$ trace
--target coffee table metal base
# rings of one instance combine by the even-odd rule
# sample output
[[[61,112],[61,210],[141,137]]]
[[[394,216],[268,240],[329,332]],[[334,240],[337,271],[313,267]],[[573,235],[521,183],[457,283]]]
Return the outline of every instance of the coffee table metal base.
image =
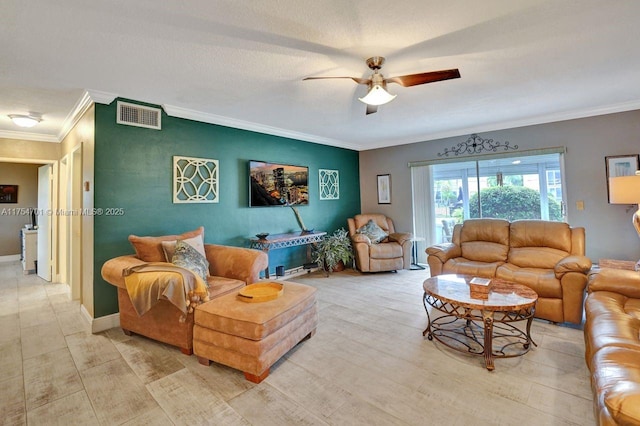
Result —
[[[428,319],[428,324],[423,333],[430,341],[434,338],[441,343],[453,349],[472,355],[484,356],[486,368],[491,371],[495,369],[494,358],[506,358],[524,355],[531,349],[531,345],[537,346],[531,337],[530,331],[534,313],[534,307],[524,308],[517,311],[500,311],[471,309],[444,302],[425,292],[424,297],[424,304]],[[433,307],[444,314],[432,320],[427,306]],[[522,330],[511,323],[526,321],[526,329]]]

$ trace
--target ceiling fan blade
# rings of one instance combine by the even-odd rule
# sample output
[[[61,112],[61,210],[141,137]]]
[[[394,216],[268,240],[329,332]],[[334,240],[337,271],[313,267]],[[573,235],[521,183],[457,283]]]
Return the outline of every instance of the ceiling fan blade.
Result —
[[[307,77],[302,80],[306,80],[325,79],[350,79],[359,84],[368,84],[372,81],[369,79],[360,78],[354,77],[347,77],[340,76],[336,77]]]
[[[378,106],[376,105],[371,105],[367,104],[366,107],[366,115],[373,114],[371,113],[376,113],[377,111]]]
[[[421,73],[395,77],[386,78],[385,81],[388,83],[392,82],[407,87],[451,79],[460,78],[460,74],[458,69],[451,69],[449,70],[445,70]]]

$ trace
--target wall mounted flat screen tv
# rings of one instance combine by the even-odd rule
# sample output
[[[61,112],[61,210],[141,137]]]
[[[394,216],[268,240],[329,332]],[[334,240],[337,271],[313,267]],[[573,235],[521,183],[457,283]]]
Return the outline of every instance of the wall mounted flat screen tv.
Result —
[[[249,163],[250,185],[250,207],[257,207],[280,206],[293,205],[308,205],[308,167],[288,165],[251,160]]]

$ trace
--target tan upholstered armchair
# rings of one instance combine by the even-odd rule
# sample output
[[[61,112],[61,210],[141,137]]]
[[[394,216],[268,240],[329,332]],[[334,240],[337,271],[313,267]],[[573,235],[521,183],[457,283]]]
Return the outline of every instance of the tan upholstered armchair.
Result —
[[[201,237],[205,256],[209,263],[208,291],[210,300],[238,290],[259,280],[260,273],[268,264],[268,258],[265,252],[246,248],[209,244],[204,244],[204,227],[179,235],[171,235],[155,237],[142,237],[131,235],[129,239],[136,251],[136,255],[122,255],[109,260],[103,264],[101,272],[103,279],[117,288],[120,325],[126,335],[134,333],[178,347],[184,353],[190,355],[193,349],[194,312],[190,312],[186,314],[169,301],[166,296],[156,297],[157,303],[143,315],[139,315],[131,299],[123,272],[133,267],[156,262],[167,262],[166,253],[163,248],[163,242],[192,239]]]
[[[348,219],[349,234],[354,248],[357,269],[363,272],[370,272],[391,271],[403,269],[410,269],[412,242],[410,233],[396,233],[391,219],[381,214],[361,214]],[[370,221],[383,231],[378,242],[365,233],[360,232]]]

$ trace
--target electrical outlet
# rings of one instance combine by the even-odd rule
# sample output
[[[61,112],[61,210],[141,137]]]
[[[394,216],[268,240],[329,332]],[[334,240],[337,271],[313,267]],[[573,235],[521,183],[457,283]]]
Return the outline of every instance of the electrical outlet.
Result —
[[[580,211],[584,210],[584,201],[581,200],[576,202],[576,209]]]

